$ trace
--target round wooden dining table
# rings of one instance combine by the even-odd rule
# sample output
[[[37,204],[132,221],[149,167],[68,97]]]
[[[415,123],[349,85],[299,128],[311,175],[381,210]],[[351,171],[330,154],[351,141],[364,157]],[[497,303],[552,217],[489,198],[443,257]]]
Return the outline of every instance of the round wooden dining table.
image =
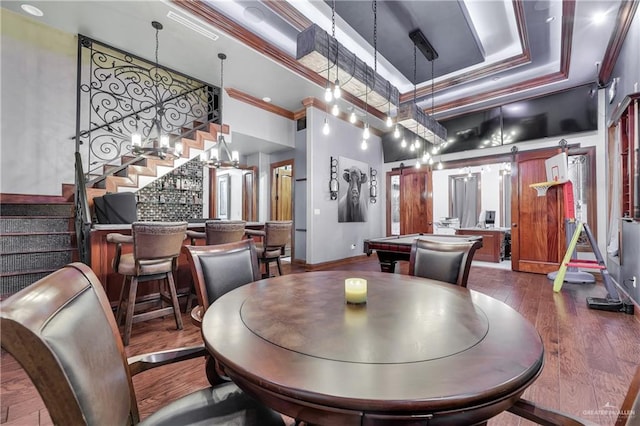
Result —
[[[441,282],[407,275],[356,271],[328,271],[293,274],[264,279],[238,288],[217,299],[204,314],[202,332],[206,347],[222,369],[239,387],[272,408],[296,419],[319,425],[407,425],[472,424],[481,423],[512,406],[543,369],[544,348],[537,330],[516,311],[502,302],[475,291]],[[364,305],[345,304],[345,281],[348,277],[367,279],[367,299]]]

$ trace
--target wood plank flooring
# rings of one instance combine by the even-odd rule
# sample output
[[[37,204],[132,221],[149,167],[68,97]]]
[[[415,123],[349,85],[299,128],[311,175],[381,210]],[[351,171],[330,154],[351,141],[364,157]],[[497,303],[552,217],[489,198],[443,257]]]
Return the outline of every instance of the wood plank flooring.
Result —
[[[601,284],[583,285],[565,284],[560,293],[553,293],[551,284],[544,275],[530,274],[473,266],[470,274],[468,287],[498,299],[513,307],[536,327],[542,337],[545,348],[545,367],[539,378],[525,393],[524,397],[549,407],[561,410],[601,425],[613,425],[616,417],[615,411],[621,404],[636,366],[640,364],[640,325],[636,316],[591,310],[586,307],[585,296],[603,296],[606,292]],[[141,417],[144,418],[168,402],[190,392],[207,386],[203,360],[193,360],[176,365],[163,367],[135,376],[134,381]],[[52,422],[41,399],[25,373],[13,358],[3,351],[0,357],[0,423],[4,425],[48,425]],[[196,344],[201,340],[198,329],[191,324],[188,315],[184,313],[184,330],[175,331],[175,323],[170,317],[135,324],[127,354],[131,356],[146,352]],[[376,256],[324,269],[356,270],[379,270]],[[488,421],[490,426],[532,424],[509,413],[504,413]],[[285,273],[304,272],[302,267],[284,263]],[[407,262],[401,262],[396,273],[407,273]]]

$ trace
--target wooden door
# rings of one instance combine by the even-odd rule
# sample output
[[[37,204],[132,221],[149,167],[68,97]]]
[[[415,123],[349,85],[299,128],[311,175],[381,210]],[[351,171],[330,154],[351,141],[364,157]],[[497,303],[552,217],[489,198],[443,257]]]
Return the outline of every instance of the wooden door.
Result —
[[[272,220],[292,220],[292,200],[291,196],[292,182],[291,183],[292,175],[291,168],[287,166],[274,168],[273,184],[274,190],[272,196]]]
[[[404,235],[416,233],[432,233],[433,229],[432,186],[431,172],[429,170],[410,168],[412,169],[402,169],[400,181],[400,234]]]
[[[545,160],[560,152],[559,148],[542,150],[520,153],[516,155],[515,163],[512,167],[511,188],[512,195],[511,214],[513,222],[511,226],[512,262],[512,269],[516,271],[538,273],[549,273],[557,270],[564,254],[565,240],[562,185],[553,186],[548,189],[546,196],[538,197],[535,189],[528,187],[531,183],[546,182]]]

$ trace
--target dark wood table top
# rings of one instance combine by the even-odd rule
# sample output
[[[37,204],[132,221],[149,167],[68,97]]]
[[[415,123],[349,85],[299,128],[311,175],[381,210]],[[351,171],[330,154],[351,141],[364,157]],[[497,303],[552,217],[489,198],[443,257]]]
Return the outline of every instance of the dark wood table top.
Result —
[[[543,346],[539,334],[520,314],[502,302],[477,292],[432,280],[382,272],[331,271],[295,274],[266,279],[238,288],[218,299],[205,313],[202,331],[207,348],[234,381],[243,389],[282,413],[315,424],[376,424],[411,424],[415,421],[429,419],[431,424],[447,423],[470,424],[487,419],[510,407],[539,374],[543,365]],[[351,277],[365,278],[368,282],[368,301],[364,306],[347,305],[344,298],[344,280]]]

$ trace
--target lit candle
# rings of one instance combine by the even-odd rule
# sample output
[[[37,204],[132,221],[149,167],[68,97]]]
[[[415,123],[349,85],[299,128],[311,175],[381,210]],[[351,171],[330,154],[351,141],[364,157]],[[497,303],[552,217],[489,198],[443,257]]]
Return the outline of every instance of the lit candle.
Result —
[[[366,303],[367,299],[367,280],[360,278],[347,278],[345,281],[345,298],[347,303],[358,304]]]

